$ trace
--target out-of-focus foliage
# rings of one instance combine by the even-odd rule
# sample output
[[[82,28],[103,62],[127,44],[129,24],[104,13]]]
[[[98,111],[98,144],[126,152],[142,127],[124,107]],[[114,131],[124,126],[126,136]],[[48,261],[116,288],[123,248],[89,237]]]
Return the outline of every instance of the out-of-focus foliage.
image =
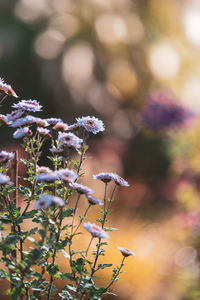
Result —
[[[104,120],[107,125],[107,135],[100,139],[95,138],[90,141],[91,160],[89,170],[90,174],[103,170],[125,173],[132,185],[127,191],[120,190],[116,209],[118,213],[115,217],[116,226],[122,228],[116,235],[116,240],[111,247],[111,257],[113,247],[127,239],[130,243],[129,247],[135,249],[137,257],[124,277],[124,282],[116,288],[121,295],[121,299],[148,300],[160,299],[193,300],[199,299],[198,281],[200,276],[199,267],[199,191],[200,175],[199,137],[200,129],[198,118],[200,106],[200,4],[198,0],[41,0],[22,0],[14,1],[0,0],[0,73],[15,89],[18,94],[25,99],[32,94],[48,108],[44,115],[60,116],[72,123],[77,115],[94,115]],[[171,89],[176,96],[177,105],[183,105],[197,114],[196,124],[166,131],[151,131],[142,126],[141,113],[150,92],[161,89]],[[6,143],[8,133],[4,132],[4,139]],[[99,198],[101,195],[101,186],[99,186]]]

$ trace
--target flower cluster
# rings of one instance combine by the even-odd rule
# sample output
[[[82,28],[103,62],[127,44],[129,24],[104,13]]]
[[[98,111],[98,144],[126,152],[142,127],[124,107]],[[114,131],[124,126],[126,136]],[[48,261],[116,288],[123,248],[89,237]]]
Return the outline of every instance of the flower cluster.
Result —
[[[64,299],[81,299],[85,298],[96,299],[108,292],[110,287],[122,272],[125,257],[136,255],[132,251],[118,247],[122,255],[122,261],[120,267],[113,267],[113,273],[109,284],[102,288],[97,288],[96,274],[101,268],[101,264],[98,264],[99,257],[105,255],[107,243],[103,239],[107,239],[111,236],[108,232],[116,228],[106,227],[106,223],[111,210],[113,196],[117,186],[128,187],[128,182],[116,173],[99,173],[92,177],[97,180],[101,180],[105,185],[103,200],[97,199],[94,195],[94,190],[82,183],[83,178],[82,165],[86,161],[87,141],[89,134],[96,134],[105,130],[103,122],[95,117],[87,117],[77,118],[75,123],[70,125],[58,118],[41,119],[33,114],[42,110],[40,103],[35,100],[22,100],[13,105],[14,110],[5,116],[0,114],[0,124],[9,126],[15,129],[13,139],[22,139],[22,146],[27,153],[28,159],[20,159],[27,167],[27,175],[24,179],[25,184],[18,184],[18,173],[15,179],[10,169],[13,164],[15,172],[18,170],[14,152],[0,151],[0,197],[5,205],[5,212],[1,218],[1,223],[5,225],[6,230],[10,229],[10,233],[0,246],[2,260],[9,271],[0,270],[3,279],[9,278],[11,286],[10,293],[14,299],[27,297],[33,299],[40,299],[44,297],[48,300],[55,294],[54,282],[56,278],[71,280],[72,284],[67,282],[59,296]],[[74,241],[81,232],[82,227],[90,233],[91,238],[86,250],[82,249],[82,242],[78,251],[74,251]],[[61,272],[56,262],[57,251],[63,252],[68,259],[69,267],[68,273]],[[48,158],[49,166],[39,166],[40,157],[43,149],[46,145],[50,145]],[[95,220],[99,224],[88,222],[88,211],[95,208],[100,208],[100,217]],[[79,199],[86,202],[87,208],[78,218],[77,214],[80,210]],[[25,231],[21,229],[26,227],[26,222],[29,218],[33,218],[31,224],[37,223],[37,226]],[[20,210],[17,202],[18,192],[22,195],[24,202]],[[93,239],[98,239],[95,252],[89,252]],[[0,92],[8,93],[6,85],[0,81]],[[110,198],[107,192],[107,184],[114,186]],[[34,243],[34,247],[23,246],[28,240]],[[79,160],[71,159],[76,151],[80,156]],[[41,266],[41,271],[38,271],[38,266]],[[12,174],[10,179],[8,174]],[[11,179],[16,183],[11,183]]]

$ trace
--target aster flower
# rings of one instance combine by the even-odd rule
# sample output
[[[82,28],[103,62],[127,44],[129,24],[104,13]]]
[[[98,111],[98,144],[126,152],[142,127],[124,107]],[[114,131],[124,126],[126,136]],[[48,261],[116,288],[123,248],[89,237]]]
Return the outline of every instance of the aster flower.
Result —
[[[62,119],[58,118],[47,118],[46,121],[51,125],[55,125],[59,122],[63,122]]]
[[[112,180],[114,181],[115,180],[114,173],[105,173],[104,172],[94,175],[93,176],[94,179],[104,181],[102,182],[107,183],[111,181]]]
[[[51,169],[45,166],[38,166],[37,164],[36,168],[36,172],[39,173],[47,173],[52,172]]]
[[[40,196],[39,194],[39,198],[40,199],[36,200],[34,207],[36,209],[45,209],[49,208],[52,204],[60,206],[64,206],[65,204],[64,200],[62,198],[54,196],[47,194],[41,194]]]
[[[84,223],[83,227],[89,232],[91,233],[92,237],[105,238],[109,238],[109,237],[108,233],[103,230],[102,228],[97,225],[93,223],[87,222],[88,223]]]
[[[59,175],[57,171],[53,172],[52,170],[51,172],[43,173],[41,173],[35,176],[35,180],[39,182],[43,181],[46,182],[53,182],[59,179]]]
[[[3,150],[3,151],[0,152],[0,163],[6,163],[11,160],[13,160],[15,156],[15,153],[13,152],[8,152]]]
[[[9,184],[11,185],[12,183],[10,180],[9,176],[5,175],[1,173],[0,174],[0,185]]]
[[[27,127],[22,127],[24,128],[20,128],[16,130],[13,134],[13,138],[18,139],[23,137],[28,134],[29,136],[29,128]]]
[[[65,150],[62,148],[56,148],[54,145],[53,147],[49,149],[52,153],[59,154],[57,153],[61,153]]]
[[[63,181],[68,183],[73,182],[77,179],[78,175],[74,171],[67,168],[65,169],[61,169],[57,171],[59,178]]]
[[[42,127],[46,127],[50,125],[49,124],[46,120],[46,119],[37,118],[36,123],[38,125]]]
[[[0,78],[0,93],[1,93],[13,96],[14,97],[18,98],[17,94],[15,92],[10,85],[6,84],[2,78]]]
[[[75,130],[79,128],[80,126],[79,127],[78,123],[73,124],[68,126],[68,131]]]
[[[114,180],[116,185],[125,186],[127,187],[130,186],[127,181],[118,175],[119,174],[114,173],[113,176],[114,179],[112,180]]]
[[[62,122],[59,122],[55,124],[53,128],[55,130],[60,131],[64,131],[68,130],[68,125],[67,124]]]
[[[117,247],[120,251],[124,257],[132,256],[136,256],[137,255],[133,252],[132,252],[129,250],[125,248],[119,247]]]
[[[71,188],[77,191],[78,193],[83,194],[90,194],[94,193],[94,191],[88,187],[78,183],[71,183],[69,184]]]
[[[20,118],[13,122],[10,126],[13,127],[19,127],[28,125],[32,124],[36,122],[37,118],[29,115],[28,116],[21,118]]]
[[[59,145],[62,146],[72,147],[76,149],[80,148],[80,144],[84,141],[83,140],[79,138],[75,135],[74,134],[69,132],[70,133],[64,133],[60,132],[59,131],[58,136]]]
[[[111,180],[115,182],[116,185],[125,186],[129,186],[128,182],[117,174],[115,173],[105,173],[103,172],[96,175],[93,175],[93,178],[99,180],[104,181],[102,182],[107,183],[111,181]]]
[[[23,101],[19,101],[16,105],[15,103],[12,107],[16,109],[20,109],[24,111],[28,111],[33,112],[41,111],[42,106],[35,100],[21,100]]]
[[[160,130],[164,129],[173,128],[186,124],[186,122],[194,117],[194,113],[188,109],[185,108],[181,105],[177,103],[177,99],[175,97],[170,91],[163,90],[152,92],[149,96],[149,100],[143,109],[142,114],[142,123],[148,128],[155,130]]]
[[[103,203],[101,202],[102,201],[90,195],[85,194],[87,195],[86,196],[88,200],[89,204],[94,205],[103,205]]]
[[[24,111],[22,110],[16,110],[12,112],[10,113],[12,114],[7,114],[6,117],[6,121],[9,122],[13,122],[21,117],[24,113]]]
[[[97,132],[103,131],[105,130],[104,125],[102,121],[94,117],[86,116],[88,117],[77,118],[77,125],[84,128],[86,131],[91,132],[94,134],[99,133]]]
[[[50,130],[47,129],[42,127],[37,127],[37,129],[36,129],[39,135],[43,136],[41,137],[52,138],[51,133],[50,135]]]

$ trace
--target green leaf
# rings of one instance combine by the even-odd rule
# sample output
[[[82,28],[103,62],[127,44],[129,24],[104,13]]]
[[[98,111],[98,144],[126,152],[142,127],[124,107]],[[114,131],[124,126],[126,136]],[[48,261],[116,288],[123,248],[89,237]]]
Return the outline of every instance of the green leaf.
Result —
[[[104,269],[112,266],[112,264],[98,264],[98,269]]]

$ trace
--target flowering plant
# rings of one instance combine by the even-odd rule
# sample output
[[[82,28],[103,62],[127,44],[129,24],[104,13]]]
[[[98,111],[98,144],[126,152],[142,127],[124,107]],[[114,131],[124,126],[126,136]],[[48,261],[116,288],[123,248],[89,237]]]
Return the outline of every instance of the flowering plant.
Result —
[[[92,195],[94,191],[81,183],[83,176],[82,165],[86,158],[88,133],[96,134],[104,130],[103,122],[94,117],[86,117],[78,118],[76,123],[70,126],[57,118],[42,119],[31,114],[41,111],[43,107],[35,100],[22,100],[12,106],[14,110],[9,114],[0,116],[0,124],[15,128],[12,138],[21,140],[21,145],[27,153],[28,159],[21,158],[20,160],[26,167],[26,177],[18,184],[18,161],[17,152],[8,152],[3,149],[0,153],[0,195],[1,201],[0,226],[1,234],[0,249],[2,253],[1,260],[6,268],[0,269],[0,279],[7,279],[10,283],[10,289],[6,292],[14,299],[48,299],[57,294],[63,299],[83,299],[89,296],[92,299],[101,299],[102,295],[109,293],[109,289],[123,271],[125,257],[136,255],[125,248],[117,247],[122,255],[122,261],[120,265],[113,268],[111,280],[103,286],[99,287],[97,283],[98,272],[103,269],[112,267],[112,264],[106,264],[98,263],[100,257],[105,255],[109,234],[114,228],[106,227],[106,222],[111,211],[111,205],[114,195],[117,186],[128,186],[128,182],[115,173],[101,173],[93,176],[95,180],[101,180],[104,185],[104,201],[97,199]],[[83,233],[92,235],[87,249],[74,250],[73,243],[82,231],[83,226]],[[100,216],[96,220],[97,224],[84,222],[90,209],[95,205],[100,207]],[[7,95],[18,97],[10,86],[0,80],[1,103]],[[49,151],[49,166],[39,166],[41,156],[44,146],[51,145]],[[66,272],[61,272],[60,267],[57,263],[56,258],[58,252],[63,253],[68,264]],[[88,201],[88,206],[84,214],[77,219],[77,211],[81,197]],[[58,279],[64,282],[62,292],[57,292],[54,282]],[[108,184],[113,184],[113,191],[109,197],[108,193]],[[80,160],[74,160],[72,156],[73,151],[79,154]],[[90,246],[96,240],[96,250],[91,253]],[[26,229],[27,220],[31,221],[31,229]],[[19,193],[24,204],[19,207]],[[76,199],[73,206],[72,198]]]

